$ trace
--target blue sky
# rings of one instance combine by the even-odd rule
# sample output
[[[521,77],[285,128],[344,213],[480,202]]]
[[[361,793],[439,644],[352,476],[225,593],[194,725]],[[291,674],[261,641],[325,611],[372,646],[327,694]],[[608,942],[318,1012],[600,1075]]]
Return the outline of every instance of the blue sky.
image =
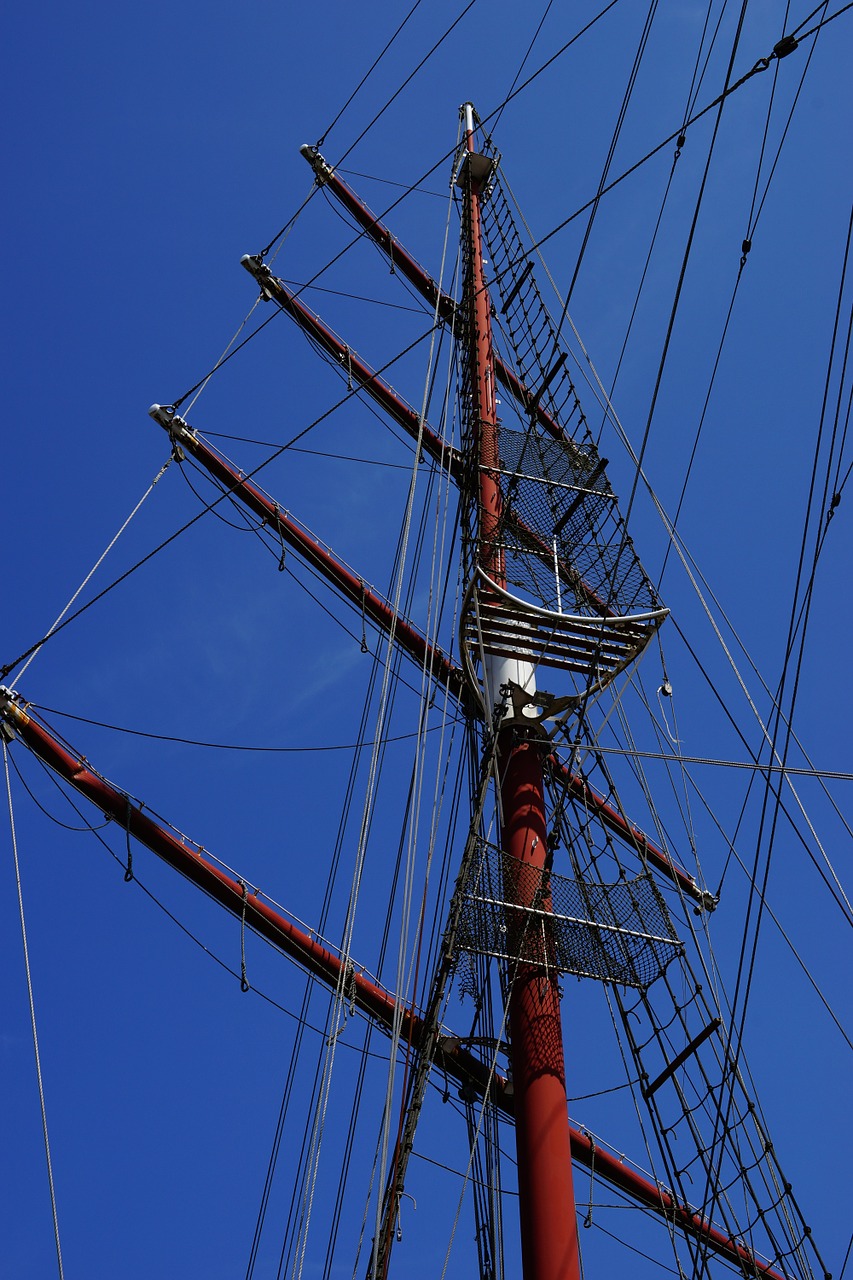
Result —
[[[480,0],[376,124],[370,122],[465,6],[439,1],[420,8],[352,105],[328,128],[400,19],[387,5],[155,4],[139,7],[31,3],[8,16],[5,94],[5,558],[2,663],[42,636],[168,457],[167,441],[146,408],[178,398],[211,368],[257,295],[238,259],[265,246],[310,193],[311,175],[297,148],[326,134],[324,155],[361,175],[348,179],[380,211],[401,193],[376,179],[423,186],[389,215],[396,234],[432,272],[438,272],[459,103],[470,97],[484,116],[505,99],[543,10]],[[36,809],[16,780],[15,801],[66,1274],[244,1275],[275,1119],[292,1052],[292,1020],[231,979],[132,885],[91,836],[61,830]],[[770,686],[779,678],[851,198],[849,162],[851,15],[822,31],[755,230],[679,529]],[[43,649],[18,687],[34,703],[103,722],[204,740],[299,746],[352,742],[369,668],[358,647],[252,540],[208,516]],[[240,756],[152,742],[57,718],[63,732],[98,768],[299,914],[314,919],[318,875],[336,835],[343,770],[335,756]],[[775,92],[766,156],[773,157],[813,39],[780,64],[732,95],[722,119],[647,446],[645,469],[664,507],[674,510],[696,432],[747,229],[768,103]],[[844,1155],[849,1143],[849,1051],[770,927],[750,1006],[747,1043],[774,1136],[830,1268],[837,1275],[846,1245]],[[507,176],[534,235],[544,236],[594,195],[647,9],[623,0],[504,110],[495,133]],[[294,454],[269,469],[267,488],[371,582],[386,590],[410,455],[369,412],[349,405],[302,442],[327,454],[358,454],[383,467]],[[11,1277],[50,1275],[53,1249],[10,852],[4,842],[2,1063],[5,1092],[0,1246]],[[281,443],[338,401],[343,385],[280,317],[213,379],[188,416],[199,429]],[[578,278],[571,313],[605,385],[611,382],[671,163],[671,146],[605,197]],[[819,767],[849,771],[849,496],[837,510],[820,564],[795,726]],[[614,398],[633,447],[643,438],[666,326],[712,133],[710,116],[688,132]],[[618,175],[679,127],[705,11],[690,2],[657,13],[613,166]],[[849,932],[796,839],[781,829],[769,897],[828,999],[849,1027]],[[745,755],[676,637],[664,642],[685,754],[741,760]],[[306,300],[377,367],[426,326],[423,315],[312,291]],[[92,583],[100,588],[180,527],[199,506],[172,466]],[[139,850],[139,878],[211,951],[239,965],[237,927]],[[353,239],[322,195],[305,208],[274,269],[303,283]],[[736,717],[749,724],[745,705],[680,570],[669,567],[661,590]],[[416,306],[381,257],[360,243],[317,281],[326,288]],[[764,0],[748,10],[734,76],[769,53],[784,28],[784,6]],[[585,4],[550,11],[524,74],[534,71],[597,12]],[[801,795],[844,880],[850,836],[812,778]],[[256,943],[249,953],[252,983],[295,1010],[302,983]],[[695,776],[732,832],[748,775],[706,768]],[[439,1274],[431,1217],[410,1213],[408,1275]],[[544,247],[558,289],[571,279],[585,225],[578,217]],[[631,532],[655,576],[666,544],[650,503],[640,496]],[[744,893],[733,872],[716,919],[720,955],[739,938]],[[720,91],[736,18],[727,8],[698,104]],[[436,1120],[431,1156],[464,1166],[462,1121]],[[80,822],[19,748],[14,757],[43,804],[72,825]],[[572,1028],[570,1078],[585,1084],[611,1071]],[[698,816],[703,871],[715,888],[726,852],[710,823]],[[420,404],[425,360],[419,349],[389,376],[410,402]],[[618,493],[630,488],[630,463],[615,438],[604,445]],[[246,470],[264,455],[256,446],[223,443]],[[370,951],[378,924],[368,911],[359,942]],[[742,844],[748,852],[757,814],[750,808]],[[274,1227],[263,1274],[275,1275]]]

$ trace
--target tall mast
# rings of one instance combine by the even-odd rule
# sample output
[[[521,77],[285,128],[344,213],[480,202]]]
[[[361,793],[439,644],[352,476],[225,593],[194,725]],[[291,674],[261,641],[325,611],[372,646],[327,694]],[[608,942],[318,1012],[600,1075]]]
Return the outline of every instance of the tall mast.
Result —
[[[555,968],[547,963],[547,940],[543,938],[541,964],[525,960],[511,966],[508,1021],[513,1082],[523,1270],[524,1280],[579,1280],[580,1275],[558,983]],[[507,588],[501,532],[502,500],[499,477],[498,428],[490,302],[484,276],[481,201],[491,170],[491,162],[475,150],[473,106],[464,105],[465,157],[461,178],[466,208],[468,265],[466,306],[469,332],[470,389],[476,436],[469,444],[477,460],[479,504],[477,566],[499,588]],[[508,905],[548,909],[549,846],[544,795],[542,744],[529,730],[508,724],[498,730],[497,753],[501,814],[501,841],[507,869],[504,893]],[[487,658],[484,676],[487,706],[493,706],[510,679],[531,694],[535,693],[535,672],[520,643],[518,657]],[[517,930],[525,912],[508,911],[507,931]]]

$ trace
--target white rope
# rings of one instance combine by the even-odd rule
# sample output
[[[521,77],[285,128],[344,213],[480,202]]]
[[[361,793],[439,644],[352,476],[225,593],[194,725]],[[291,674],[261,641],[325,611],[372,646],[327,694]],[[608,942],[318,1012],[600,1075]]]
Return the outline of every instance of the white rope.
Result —
[[[14,815],[7,746],[3,738],[3,752],[13,855],[14,861],[19,912],[31,1022],[43,1132],[58,1269],[60,1280],[64,1280],[64,1276],[54,1182],[50,1149],[44,1089],[39,1049],[31,972],[30,965]]]
[[[696,765],[720,767],[743,770],[765,774],[781,774],[839,781],[853,781],[853,773],[849,772],[796,767],[722,758],[687,755],[668,752],[656,752],[624,747],[602,746],[596,743],[595,750],[602,754],[614,754],[626,757]],[[582,743],[578,749],[582,753],[588,753],[591,748]]]
[[[264,294],[259,294],[252,306],[238,327],[208,375],[201,383],[189,403],[183,411],[183,416],[185,420],[200,396],[207,387],[212,377],[221,367],[229,352],[256,309],[264,298]]]
[[[291,1275],[296,1280],[302,1276],[319,1166],[320,1154],[342,1012],[347,999],[346,984],[351,964],[351,947],[370,830],[372,823],[384,729],[388,710],[396,629],[400,608],[419,472],[428,390],[438,328],[438,294],[429,350],[428,370],[404,518],[391,612],[377,716],[349,899],[340,952],[342,964],[329,1015],[329,1027],[339,1029],[327,1039],[318,1104],[313,1121],[297,1244]],[[391,1030],[391,1065],[386,1100],[379,1186],[384,1184],[390,1133],[391,1108],[390,1097],[393,1086],[395,1054],[400,1041],[403,1007],[398,999]],[[442,263],[443,276],[452,202],[451,193]],[[381,1210],[381,1193],[377,1208],[377,1231],[374,1243],[374,1267]]]
[[[426,655],[422,670],[422,707],[419,723],[419,745],[416,757],[417,772],[413,810],[410,815],[397,967],[398,997],[393,1019],[380,1153],[376,1221],[372,1254],[372,1271],[376,1273],[382,1230],[383,1200],[382,1190],[386,1183],[393,1114],[393,1095],[403,1019],[405,972],[412,909],[416,850],[424,772],[423,768],[424,730],[429,699],[430,682]],[[454,198],[452,187],[448,196],[447,213],[429,349],[409,492],[407,502],[393,605],[393,616],[387,646],[380,715],[384,717],[395,629],[404,579],[416,489],[418,483],[423,431],[428,406],[439,323],[439,311],[446,266]],[[430,584],[434,595],[436,565],[434,540]],[[378,725],[376,738],[381,736]]]
[[[59,625],[80,595],[146,500],[173,460],[171,455],[160,469],[136,505],[59,615],[52,624],[41,643],[32,653],[12,681],[19,681],[43,646]]]

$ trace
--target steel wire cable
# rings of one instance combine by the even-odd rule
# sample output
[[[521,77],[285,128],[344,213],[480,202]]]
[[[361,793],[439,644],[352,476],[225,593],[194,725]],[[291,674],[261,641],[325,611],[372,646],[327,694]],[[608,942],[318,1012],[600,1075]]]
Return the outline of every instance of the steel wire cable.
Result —
[[[637,469],[633,479],[625,514],[625,531],[629,521],[640,479],[640,472],[650,435],[683,288],[718,135],[742,31],[748,0],[743,1],[726,71],[723,91],[718,100],[718,106],[699,191],[697,196],[677,281],[647,417],[637,457]]]
[[[126,530],[172,462],[170,456],[157,473],[144,493],[96,561],[40,642],[31,648],[13,663],[3,669],[2,674],[4,679],[20,661],[24,663],[14,679],[20,680],[44,644],[66,624],[62,621],[72,606]],[[79,612],[67,620],[69,621],[78,616]]]
[[[827,1000],[813,975],[796,949],[778,917],[773,911],[769,903],[765,901],[765,908],[787,946],[791,951],[849,1048],[853,1051],[853,1043]],[[690,783],[706,811],[735,859],[745,874],[748,875],[747,867],[737,850],[732,838],[727,834],[708,801],[692,776],[688,775]]]
[[[74,714],[34,702],[28,702],[27,706],[48,714],[128,735],[177,744],[211,749],[264,754],[308,754],[345,751],[360,751],[374,744],[368,741],[339,744],[319,744],[315,746],[277,746],[215,742],[135,729]],[[418,736],[416,731],[384,737],[387,743],[408,741]],[[729,763],[721,761],[698,761],[698,763]],[[436,727],[426,730],[434,733]]]
[[[603,189],[531,246],[531,251],[535,250],[579,216],[677,138],[689,127],[723,101],[719,97],[693,115],[676,131],[643,156]],[[560,50],[490,113],[480,121],[485,125],[513,98],[523,91],[545,70],[601,19],[618,0],[612,0],[599,14],[562,46]],[[451,151],[446,153],[419,178],[405,188],[404,193],[379,215],[380,221],[455,154]],[[366,234],[362,229],[353,240],[324,264],[303,286],[303,290],[309,288]],[[724,97],[729,96],[763,70],[778,56],[775,50],[767,57],[759,60],[752,69],[726,90]],[[196,382],[173,403],[178,407],[203,384],[215,370],[211,370]],[[290,228],[301,208],[293,218],[277,233],[259,256],[266,257],[275,244]],[[256,330],[224,358],[226,363],[272,320],[271,315]],[[800,38],[804,39],[815,33],[825,23],[821,23]],[[849,5],[831,17],[838,17]]]
[[[524,54],[502,105],[498,110],[491,122],[493,130],[497,128],[503,113],[503,107],[514,90],[539,36],[553,4],[553,0],[548,0],[546,6],[528,46]]]
[[[65,628],[168,546],[226,499],[230,499],[243,483],[254,478],[298,441],[302,439],[348,401],[353,392],[349,393],[299,431],[288,441],[276,449],[272,455],[247,472],[232,486],[220,493],[215,500],[207,504],[191,518],[115,579],[106,587],[73,613],[51,629],[49,633],[30,646],[13,661],[0,667],[0,679],[5,679],[13,669]],[[379,369],[375,373],[379,376],[431,334],[432,329],[421,335]],[[272,314],[281,314],[279,310]]]
[[[328,1052],[323,1071],[323,1082],[320,1086],[319,1110],[315,1111],[314,1132],[311,1138],[311,1151],[306,1169],[306,1179],[300,1228],[298,1232],[293,1260],[293,1274],[299,1275],[305,1260],[305,1248],[314,1194],[321,1128],[323,1115],[328,1104],[329,1089],[334,1047],[333,1041],[328,1047],[333,1053]],[[411,521],[411,504],[414,497],[414,482],[418,469],[418,449],[416,453],[406,519],[401,536],[401,544],[398,550],[398,566],[396,572],[397,587],[394,591],[394,617],[397,613],[400,603],[402,580],[402,569],[405,565],[407,536],[406,524]],[[361,850],[361,857],[357,862],[363,859],[366,846],[366,831],[365,822],[370,824],[373,819],[373,806],[369,802],[372,787],[374,792],[377,781],[371,782],[370,777],[379,778],[375,767],[378,752],[374,750],[370,768],[368,799],[364,802],[370,806],[362,815],[362,822],[360,842]],[[380,701],[379,723],[383,723],[383,701],[387,698],[388,658],[384,664],[383,683],[383,690]],[[357,879],[360,878],[356,863],[356,871],[348,914],[349,919],[357,899]],[[345,944],[342,949],[343,955],[347,955],[347,933],[351,928],[351,924],[347,924],[345,935]],[[388,643],[388,654],[392,654],[393,646],[393,628]],[[430,376],[428,371],[427,386],[424,393],[426,403],[428,398]],[[391,910],[393,899],[393,892],[387,909]],[[377,732],[377,743],[382,739],[382,733]],[[421,423],[425,416],[425,404],[421,415]]]
[[[814,557],[802,598],[806,606],[795,655],[797,619],[813,510],[815,491],[842,298],[844,290],[850,241],[848,232],[831,344],[799,555],[793,591],[788,634],[779,683],[779,697],[770,732],[774,748],[779,734],[783,739],[781,763],[785,763],[791,742],[790,723],[792,719],[799,687],[816,564]],[[738,1010],[738,999],[743,984],[741,1005],[738,1014],[740,1021],[738,1041],[742,1041],[754,971],[759,933],[763,919],[765,898],[779,814],[782,809],[782,783],[775,789],[769,776],[765,785],[754,861],[750,880],[756,891],[761,884],[751,934],[750,923],[756,896],[755,890],[749,896],[735,984],[734,1008]],[[783,722],[781,708],[790,662],[795,658],[789,711]],[[717,1198],[716,1187],[709,1173],[705,1194],[705,1203],[710,1202],[712,1212]],[[758,868],[766,822],[769,827],[760,878]],[[726,1125],[733,1100],[731,1096],[722,1124]],[[736,1050],[734,1057],[735,1065],[739,1057]],[[713,1142],[717,1142],[716,1128]]]
[[[420,5],[421,0],[415,1],[393,33],[357,84],[331,122],[324,130],[316,144],[317,148],[323,145],[329,133],[335,127],[369,78],[398,37]]]
[[[626,117],[658,7],[658,0],[650,0],[639,42],[620,106],[599,181],[597,195],[590,209],[574,268],[566,292],[561,314],[556,329],[556,340],[559,340],[568,309],[587,249],[600,203],[600,194],[605,186]]]
[[[794,114],[817,44],[816,39],[809,49],[800,78],[757,210],[756,202],[778,78],[779,62],[775,63],[773,83],[770,94],[756,172],[753,194],[739,266],[694,438],[689,459],[672,522],[673,531],[677,527],[715,383],[737,296],[756,230]],[[672,544],[667,546],[658,580],[658,588],[661,588]]]
[[[24,963],[41,1117],[42,1131],[50,1198],[54,1240],[59,1278],[65,1280],[61,1246],[55,1185],[48,1126],[44,1084],[42,1071],[24,906],[9,764],[9,754],[5,735],[2,739],[8,810]]]
[[[220,967],[239,983],[241,976],[240,971],[230,965],[209,947],[154,894],[134,872],[132,883],[195,945]],[[119,867],[124,871],[127,865],[100,833],[103,828],[87,821],[84,814],[45,763],[35,756],[38,763],[63,797],[85,825],[71,829],[92,834]],[[283,1005],[254,984],[250,990],[277,1010],[318,1036],[324,1035],[322,1028],[307,1022],[291,1009]],[[10,753],[9,762],[30,797],[45,816],[56,825],[68,830],[68,825],[58,818],[39,802]],[[222,906],[205,891],[201,890],[205,897],[217,906]],[[384,1059],[385,1054],[374,1054],[379,1058]],[[311,983],[316,983],[315,979],[310,977]]]
[[[444,42],[467,14],[478,0],[469,0],[465,7],[423,57],[414,69],[398,87],[379,110],[338,160],[339,165],[345,160],[384,114],[437,50]]]

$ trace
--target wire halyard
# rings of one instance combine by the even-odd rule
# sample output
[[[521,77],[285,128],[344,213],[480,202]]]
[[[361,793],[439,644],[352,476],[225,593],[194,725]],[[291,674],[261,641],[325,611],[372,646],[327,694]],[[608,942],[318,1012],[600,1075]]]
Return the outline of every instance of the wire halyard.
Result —
[[[27,990],[40,1108],[56,1255],[59,1280],[64,1280],[64,1270],[60,1237],[57,1203],[47,1117],[45,1093],[41,1062],[24,906],[9,764],[9,755],[4,723],[0,739],[2,743],[8,810],[15,875]]]

